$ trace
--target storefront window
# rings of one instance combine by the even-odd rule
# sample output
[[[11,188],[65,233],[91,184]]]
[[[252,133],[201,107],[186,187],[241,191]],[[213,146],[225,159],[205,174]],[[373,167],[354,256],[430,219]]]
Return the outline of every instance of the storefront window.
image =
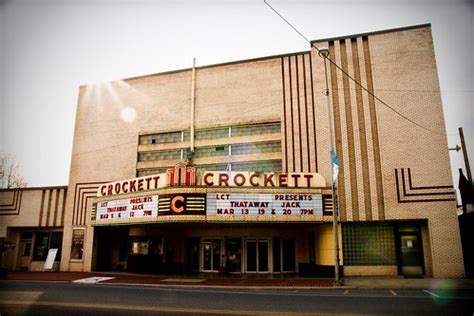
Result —
[[[71,250],[71,260],[82,260],[83,258],[83,247],[84,241],[85,229],[80,228],[82,229],[74,229],[73,232]]]
[[[38,232],[35,236],[35,244],[33,258],[34,261],[45,261],[48,254],[49,249],[58,249],[58,252],[56,256],[56,261],[59,261],[61,256],[62,238],[62,232]]]

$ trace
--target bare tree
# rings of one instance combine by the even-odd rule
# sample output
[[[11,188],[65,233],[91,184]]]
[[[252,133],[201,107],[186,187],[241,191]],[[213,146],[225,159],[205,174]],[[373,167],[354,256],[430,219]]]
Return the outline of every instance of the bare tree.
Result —
[[[4,189],[15,188],[19,188],[26,187],[27,183],[23,176],[20,175],[18,171],[19,165],[15,158],[11,155],[0,153],[0,188]]]

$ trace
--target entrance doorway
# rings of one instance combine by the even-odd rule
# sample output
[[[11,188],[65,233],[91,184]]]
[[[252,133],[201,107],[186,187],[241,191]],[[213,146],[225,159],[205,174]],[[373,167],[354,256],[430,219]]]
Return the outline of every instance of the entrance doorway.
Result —
[[[225,241],[225,248],[226,256],[225,254],[226,264],[226,271],[230,273],[240,273],[242,268],[241,266],[242,248],[242,243],[241,238],[226,238]]]
[[[269,260],[268,256],[269,252],[269,239],[246,239],[246,271],[249,273],[269,273]]]
[[[401,273],[404,275],[423,275],[423,254],[422,252],[421,241],[418,235],[412,235],[400,235],[400,263]]]
[[[219,272],[220,266],[221,268],[223,258],[221,257],[222,251],[222,239],[203,239],[202,243],[203,251],[203,255],[202,270],[208,272]]]
[[[294,239],[282,238],[276,237],[272,239],[273,261],[273,273],[284,272],[296,272],[296,243]]]
[[[399,271],[402,275],[411,276],[420,276],[424,274],[424,265],[421,232],[419,225],[416,223],[399,224],[398,230],[397,239],[398,247]]]
[[[29,270],[29,266],[31,258],[31,254],[32,244],[33,233],[27,232],[22,232],[20,235],[20,254],[19,267],[21,271],[25,271]]]
[[[185,241],[185,249],[186,253],[185,260],[185,266],[186,272],[190,273],[193,272],[198,272],[199,270],[199,249],[200,239],[198,238],[186,238]]]

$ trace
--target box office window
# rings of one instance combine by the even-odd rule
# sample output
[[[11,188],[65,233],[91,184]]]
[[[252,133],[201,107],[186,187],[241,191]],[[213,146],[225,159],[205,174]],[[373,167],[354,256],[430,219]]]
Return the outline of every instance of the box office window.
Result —
[[[62,240],[62,232],[37,232],[35,235],[35,243],[33,257],[33,261],[45,261],[47,257],[48,253],[50,249],[58,249],[58,252],[56,256],[56,261],[59,261],[61,256]]]
[[[149,242],[148,240],[140,241],[137,240],[132,242],[132,254],[135,255],[148,255],[149,253]]]
[[[134,237],[131,241],[131,245],[130,254],[133,256],[157,256],[163,254],[163,242],[161,237]],[[120,239],[120,243],[123,244],[126,242],[126,239]],[[126,256],[123,252],[118,255],[123,258]]]

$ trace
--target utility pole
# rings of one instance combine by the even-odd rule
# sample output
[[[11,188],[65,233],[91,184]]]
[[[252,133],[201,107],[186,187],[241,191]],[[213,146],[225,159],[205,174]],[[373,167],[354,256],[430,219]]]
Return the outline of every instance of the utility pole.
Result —
[[[334,256],[335,280],[334,282],[336,286],[343,285],[340,278],[339,267],[339,247],[338,224],[338,204],[336,194],[336,177],[333,166],[331,164],[331,183],[333,206],[333,226]],[[320,49],[318,53],[320,57],[324,58],[325,78],[325,82],[326,86],[325,94],[327,102],[329,134],[330,141],[331,163],[333,156],[337,157],[335,148],[334,144],[332,119],[330,102],[329,91],[327,68],[326,60],[329,55],[329,50],[325,48]]]
[[[461,143],[462,150],[465,164],[467,177],[468,177],[469,182],[472,183],[472,178],[470,166],[466,148],[464,136],[462,127],[459,127],[459,131]]]

